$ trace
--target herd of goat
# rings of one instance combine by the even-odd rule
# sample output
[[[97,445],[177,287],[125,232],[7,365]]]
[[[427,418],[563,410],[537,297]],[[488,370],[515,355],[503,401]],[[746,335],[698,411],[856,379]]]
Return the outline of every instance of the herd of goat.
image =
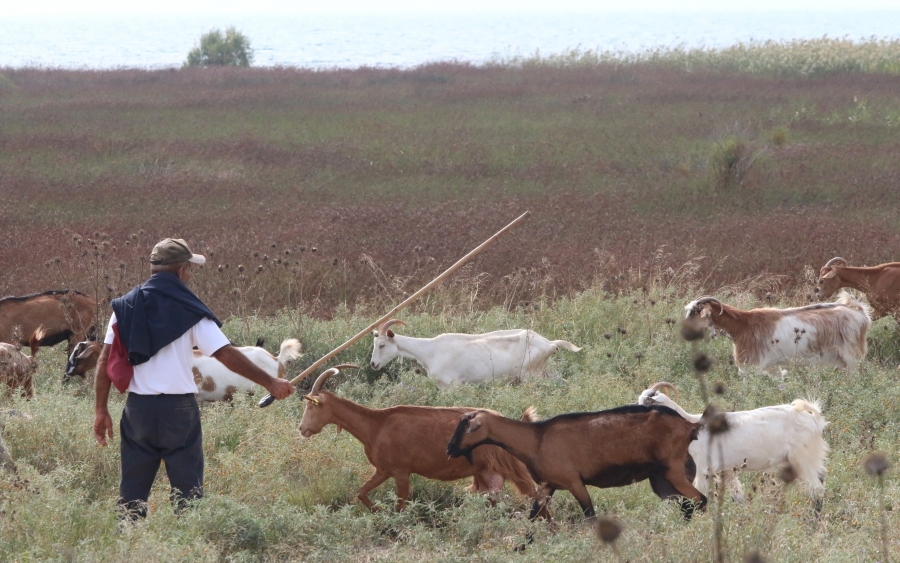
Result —
[[[712,478],[722,478],[734,501],[745,500],[736,471],[762,472],[790,465],[820,511],[829,446],[822,437],[826,422],[817,403],[805,400],[722,415],[727,432],[717,433],[703,414],[689,414],[677,404],[677,388],[662,381],[643,391],[635,404],[604,411],[564,414],[540,421],[532,408],[513,420],[488,409],[405,405],[373,410],[323,389],[326,380],[352,365],[346,364],[323,371],[304,398],[307,404],[299,427],[302,437],[309,438],[331,423],[358,439],[375,471],[358,491],[358,500],[371,509],[370,491],[393,477],[400,510],[410,497],[410,474],[448,481],[472,477],[471,490],[494,496],[508,480],[533,502],[530,517],[549,517],[549,500],[558,488],[573,494],[588,519],[596,515],[586,486],[619,487],[647,479],[660,499],[678,499],[685,518],[705,506]],[[864,292],[868,305],[843,290],[834,301],[793,308],[738,309],[711,297],[702,297],[684,306],[684,318],[695,327],[722,333],[733,341],[733,358],[740,372],[752,369],[768,372],[780,365],[794,362],[854,370],[866,356],[866,336],[873,317],[900,314],[900,262],[859,269],[836,257],[820,269],[816,290],[820,299],[828,299],[845,286]],[[396,357],[415,359],[440,388],[499,379],[525,380],[542,374],[550,357],[561,348],[576,353],[582,349],[564,340],[549,340],[531,330],[505,330],[482,334],[444,334],[431,338],[413,338],[394,333],[394,326],[406,324],[393,318],[373,331],[372,369],[379,370]],[[31,398],[38,348],[67,340],[69,344],[65,378],[82,377],[95,366],[102,345],[92,340],[97,306],[91,297],[69,290],[0,299],[0,378],[9,394],[18,389]],[[211,358],[195,352],[193,367],[200,402],[228,401],[238,392],[252,392],[252,384]],[[283,341],[277,357],[266,352],[260,345],[240,348],[246,356],[273,376],[283,377],[286,363],[300,357],[300,342],[290,339]],[[31,348],[30,357],[20,350],[25,344]]]

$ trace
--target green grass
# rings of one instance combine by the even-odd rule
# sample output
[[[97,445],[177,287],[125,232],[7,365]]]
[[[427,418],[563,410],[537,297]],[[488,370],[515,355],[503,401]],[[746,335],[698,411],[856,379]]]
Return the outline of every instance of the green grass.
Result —
[[[114,510],[118,472],[118,448],[99,449],[90,434],[94,399],[87,385],[61,385],[62,352],[42,349],[37,398],[5,400],[4,405],[29,413],[32,419],[7,418],[4,438],[19,467],[19,475],[0,474],[0,559],[12,561],[74,560],[143,561],[371,561],[474,560],[485,561],[608,560],[613,552],[598,543],[581,522],[580,509],[568,493],[558,492],[553,501],[555,524],[527,521],[527,503],[512,494],[495,506],[462,490],[466,483],[441,483],[415,478],[410,510],[395,513],[392,481],[372,492],[383,511],[372,515],[355,501],[355,491],[371,471],[359,442],[331,426],[307,441],[296,430],[304,406],[296,397],[260,411],[251,397],[239,397],[234,406],[216,405],[203,409],[207,498],[177,519],[166,504],[166,480],[161,476],[153,488],[151,517],[135,529],[116,535]],[[515,417],[532,404],[546,417],[566,412],[609,408],[633,401],[647,384],[664,379],[679,385],[683,407],[692,412],[703,410],[689,347],[667,319],[677,318],[683,303],[694,297],[694,278],[679,284],[652,284],[648,290],[611,295],[596,287],[569,298],[511,309],[465,310],[449,291],[438,292],[401,317],[409,323],[406,334],[421,336],[460,330],[475,332],[522,326],[585,346],[581,353],[560,352],[551,360],[549,377],[517,385],[464,386],[443,393],[410,362],[393,361],[382,373],[348,371],[336,380],[336,393],[375,408],[399,404],[480,406]],[[870,335],[870,354],[860,373],[847,375],[824,368],[791,367],[784,383],[762,375],[741,377],[729,363],[730,343],[720,338],[700,343],[715,361],[708,379],[726,384],[721,406],[734,410],[788,402],[800,396],[820,399],[828,424],[825,437],[831,446],[824,513],[818,522],[807,499],[795,486],[779,485],[775,476],[741,475],[752,501],[743,506],[725,502],[724,527],[727,560],[739,560],[746,551],[758,550],[770,561],[868,561],[877,558],[880,545],[875,481],[864,474],[858,462],[873,449],[885,450],[893,458],[900,445],[900,394],[895,383],[900,347],[900,330],[892,319],[877,321]],[[645,482],[628,487],[591,491],[597,510],[621,521],[626,529],[616,545],[629,561],[710,560],[713,523],[712,510],[685,524],[674,505],[659,502]],[[317,320],[291,311],[266,319],[232,319],[225,332],[238,343],[264,336],[271,350],[285,337],[300,337],[307,354],[292,367],[292,375],[365,326],[380,308],[373,304],[351,312],[339,310],[332,320]],[[368,364],[368,339],[345,352],[339,360]],[[885,494],[892,508],[899,491],[896,479],[888,472]],[[753,295],[737,290],[728,301],[744,306],[759,304]],[[511,551],[531,531],[536,541],[522,554]],[[124,400],[116,394],[110,401],[116,420]],[[892,510],[887,515],[891,531],[897,527]],[[899,548],[892,537],[890,547],[896,558]]]

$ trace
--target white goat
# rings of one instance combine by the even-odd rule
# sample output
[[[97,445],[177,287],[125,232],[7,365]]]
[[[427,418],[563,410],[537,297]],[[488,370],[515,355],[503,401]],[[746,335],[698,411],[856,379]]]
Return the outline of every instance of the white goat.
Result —
[[[728,431],[718,434],[710,451],[710,434],[705,427],[700,432],[698,439],[690,444],[689,451],[698,469],[693,485],[704,494],[709,490],[709,478],[720,472],[735,502],[744,502],[743,489],[735,474],[736,469],[754,472],[777,470],[789,464],[794,470],[798,480],[804,484],[815,500],[817,511],[821,509],[821,498],[824,492],[825,460],[830,450],[822,435],[827,423],[821,414],[819,403],[798,399],[789,404],[764,407],[748,411],[730,412],[724,413]],[[672,399],[659,391],[664,388],[676,389],[674,385],[660,381],[641,393],[637,403],[646,406],[659,405],[669,407],[691,422],[704,422],[702,414],[688,414]]]
[[[217,360],[209,356],[203,355],[195,349],[192,369],[198,389],[197,402],[231,401],[235,393],[244,391],[252,395],[255,385],[252,381],[230,370]],[[251,362],[273,377],[283,378],[286,363],[301,356],[301,343],[296,339],[286,339],[281,344],[280,351],[277,357],[273,356],[263,348],[258,346],[246,346],[238,348]]]
[[[551,355],[561,347],[576,353],[582,349],[564,340],[551,341],[533,331],[524,329],[495,331],[483,334],[469,334],[449,333],[430,338],[414,338],[395,334],[389,327],[394,324],[407,324],[395,319],[384,322],[378,329],[373,331],[374,341],[371,368],[379,370],[396,357],[411,358],[423,365],[429,376],[435,380],[439,388],[445,389],[454,384],[467,383],[478,383],[504,377],[508,377],[522,381],[541,374]]]
[[[711,326],[729,336],[733,342],[734,361],[742,374],[748,364],[766,372],[770,367],[795,361],[810,364],[825,364],[852,371],[867,353],[866,336],[871,323],[869,307],[846,292],[842,292],[836,302],[784,309],[762,308],[745,311],[723,304],[715,297],[703,297],[685,305],[685,317],[705,328]]]

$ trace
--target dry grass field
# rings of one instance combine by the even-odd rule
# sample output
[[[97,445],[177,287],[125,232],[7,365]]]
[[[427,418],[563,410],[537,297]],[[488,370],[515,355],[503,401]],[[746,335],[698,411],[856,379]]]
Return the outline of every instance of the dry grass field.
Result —
[[[202,281],[205,296],[221,314],[268,313],[297,303],[327,317],[337,304],[375,298],[392,303],[400,290],[410,292],[525,209],[535,214],[514,235],[472,265],[484,306],[567,294],[622,274],[672,268],[696,258],[710,289],[756,276],[770,276],[769,291],[801,288],[810,282],[802,267],[817,267],[838,254],[861,266],[896,259],[900,233],[896,207],[900,74],[863,72],[843,61],[809,76],[789,65],[791,58],[772,46],[750,54],[719,53],[718,59],[695,61],[698,53],[657,54],[648,61],[598,61],[577,52],[566,59],[482,67],[439,63],[410,70],[203,69],[171,71],[83,71],[0,69],[0,294],[23,294],[67,285],[105,297],[123,291],[143,277],[140,261],[157,239],[176,234],[212,256],[212,271]],[[836,41],[781,49],[805,60],[827,53],[854,55],[854,50]],[[736,72],[742,60],[765,61],[769,57],[785,65],[766,73]],[[898,46],[874,44],[869,49],[895,60]],[[880,59],[865,51],[861,60]]]
[[[663,379],[676,383],[689,413],[704,410],[692,347],[681,339],[676,323],[686,302],[708,293],[741,307],[808,303],[815,270],[837,254],[860,266],[899,259],[898,186],[900,182],[900,43],[821,41],[743,46],[719,52],[655,52],[636,57],[580,52],[487,65],[434,64],[412,69],[305,70],[292,68],[81,71],[0,68],[0,295],[17,295],[65,287],[93,294],[103,304],[147,277],[149,248],[164,236],[181,236],[210,259],[191,285],[222,319],[232,341],[249,345],[261,336],[273,352],[283,338],[299,337],[306,354],[290,368],[293,375],[344,341],[526,209],[533,216],[448,281],[401,314],[412,337],[524,327],[585,347],[553,357],[547,377],[526,383],[465,386],[443,393],[411,362],[394,361],[383,371],[345,371],[329,388],[364,405],[463,405],[493,408],[512,418],[533,404],[542,416],[610,408],[632,402],[647,385]],[[40,350],[35,399],[0,396],[0,431],[19,472],[0,471],[0,561],[210,561],[397,561],[866,562],[900,558],[896,468],[876,479],[860,463],[875,450],[896,462],[900,446],[900,326],[887,317],[876,321],[868,336],[869,354],[858,373],[790,365],[784,379],[736,373],[727,338],[706,338],[696,345],[713,360],[705,382],[724,384],[713,402],[732,411],[810,398],[821,401],[831,448],[823,512],[818,517],[803,490],[772,475],[741,474],[749,503],[717,502],[686,524],[673,503],[659,502],[646,483],[591,492],[596,509],[624,529],[612,546],[598,541],[571,495],[558,491],[552,503],[554,523],[527,521],[528,505],[508,488],[497,505],[465,491],[466,484],[413,479],[413,501],[406,512],[395,513],[392,480],[371,494],[382,510],[369,514],[354,497],[371,468],[358,441],[332,427],[305,441],[297,428],[304,406],[298,397],[258,410],[255,396],[203,408],[207,497],[177,518],[167,504],[167,482],[162,474],[153,488],[151,516],[135,528],[117,532],[118,438],[104,450],[92,438],[93,392],[89,383],[61,384],[65,359],[61,347]],[[371,343],[367,338],[342,354],[339,360],[368,365]],[[110,400],[115,420],[125,401],[117,395]],[[535,540],[522,552],[513,551],[530,533]]]

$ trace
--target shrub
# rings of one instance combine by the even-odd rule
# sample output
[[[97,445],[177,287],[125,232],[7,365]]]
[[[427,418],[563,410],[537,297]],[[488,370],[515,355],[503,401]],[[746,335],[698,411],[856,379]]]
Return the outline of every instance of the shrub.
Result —
[[[249,67],[253,58],[253,54],[249,39],[233,27],[227,28],[224,35],[217,28],[201,36],[200,44],[189,52],[185,67],[212,66],[236,66]]]

